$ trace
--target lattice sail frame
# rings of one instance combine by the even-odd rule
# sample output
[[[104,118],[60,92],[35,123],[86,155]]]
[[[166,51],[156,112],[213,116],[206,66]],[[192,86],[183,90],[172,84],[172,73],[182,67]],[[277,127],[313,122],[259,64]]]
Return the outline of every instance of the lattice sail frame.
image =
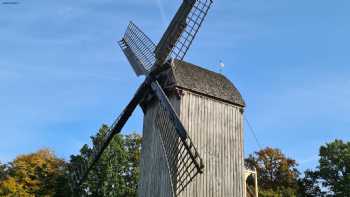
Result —
[[[172,123],[168,115],[167,117],[166,110],[161,106],[156,115],[155,124],[158,130],[162,145],[165,156],[167,160],[168,168],[170,175],[173,191],[174,196],[178,196],[186,187],[196,176],[197,174],[201,173],[204,166],[203,162],[194,146],[192,141],[189,137],[183,138],[176,132],[175,128]],[[191,153],[194,157],[194,161],[190,155],[187,151],[188,151],[187,147],[190,148]],[[196,166],[196,161],[200,166]]]
[[[144,33],[132,22],[129,23],[127,30],[119,44],[134,70],[137,75],[147,75],[156,66],[161,66],[171,58],[181,60],[183,60],[189,48],[197,34],[213,2],[212,0],[183,0],[185,1],[178,11],[176,16],[173,19],[166,32],[157,47],[148,36]],[[191,6],[187,12],[181,13],[181,8],[186,9]],[[185,14],[185,18],[181,20],[182,14]],[[187,1],[189,5],[185,5]],[[159,52],[160,50],[166,53]],[[171,36],[169,38],[165,36]],[[174,40],[176,44],[173,44]]]
[[[155,55],[154,53],[156,46],[149,37],[148,37],[132,22],[130,22],[121,42],[119,40],[119,44],[127,58],[128,58],[129,62],[132,66],[137,76],[142,75],[146,75],[150,72],[156,61]]]
[[[186,54],[189,48],[197,34],[199,29],[201,26],[213,2],[212,0],[196,0],[189,14],[186,19],[185,29],[182,32],[174,47],[172,49],[169,55],[171,57],[175,59],[182,60]]]

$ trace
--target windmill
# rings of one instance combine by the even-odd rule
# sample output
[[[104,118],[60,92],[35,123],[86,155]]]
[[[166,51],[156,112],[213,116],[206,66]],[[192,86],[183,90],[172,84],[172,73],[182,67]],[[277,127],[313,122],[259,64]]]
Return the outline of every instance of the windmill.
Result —
[[[147,78],[140,86],[133,97],[129,102],[120,115],[114,122],[105,136],[103,142],[93,148],[93,153],[88,160],[83,166],[70,166],[76,172],[72,176],[75,188],[79,188],[87,178],[89,173],[100,157],[114,136],[121,131],[124,125],[132,114],[136,107],[146,101],[151,97],[155,97],[162,110],[161,115],[170,121],[171,124],[166,126],[160,134],[161,143],[168,166],[168,171],[171,178],[172,195],[179,195],[186,187],[198,174],[203,172],[204,165],[200,156],[174,108],[159,82],[163,72],[169,69],[175,60],[182,60],[185,56],[205,18],[213,0],[183,0],[183,1],[165,32],[156,46],[152,41],[131,21],[123,37],[119,42],[121,48],[137,76],[143,75]]]

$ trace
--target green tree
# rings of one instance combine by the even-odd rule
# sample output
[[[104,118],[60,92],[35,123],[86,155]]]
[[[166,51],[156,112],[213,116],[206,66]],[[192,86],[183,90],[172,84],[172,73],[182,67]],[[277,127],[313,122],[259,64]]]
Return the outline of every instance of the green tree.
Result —
[[[57,158],[53,153],[53,152],[47,149],[42,149],[35,153],[30,154],[26,155],[20,155],[12,162],[10,164],[6,170],[6,176],[0,184],[0,196],[67,196],[66,190],[62,189],[67,186],[64,174],[65,164],[63,160]]]
[[[299,179],[298,183],[299,185],[299,189],[298,196],[303,197],[316,197],[314,196],[320,197],[325,196],[325,192],[322,191],[320,185],[321,187],[321,184],[319,180],[319,174],[320,173],[309,170],[306,170],[304,173],[304,177],[300,179]]]
[[[126,196],[135,197],[137,196],[137,186],[140,174],[140,170],[139,166],[141,157],[141,143],[142,139],[140,135],[134,134],[130,134],[132,135],[126,135],[124,138],[124,146],[126,149],[128,159],[128,163],[125,168],[124,178],[127,186]]]
[[[301,180],[301,185],[305,188],[305,196],[319,195],[320,196],[328,196],[341,197],[350,196],[350,142],[344,142],[341,140],[336,140],[332,142],[320,147],[319,154],[320,158],[319,161],[319,165],[315,171],[308,170],[305,174],[305,178]],[[321,193],[322,194],[317,193],[320,189],[321,184],[326,191]]]
[[[7,176],[7,165],[6,164],[2,164],[0,161],[0,181],[3,181]]]
[[[111,141],[99,160],[92,169],[82,187],[83,196],[84,195],[100,197],[105,196],[131,197],[136,196],[137,181],[139,174],[140,147],[141,141],[141,137],[136,134],[125,136],[118,134]],[[85,144],[80,150],[80,154],[71,156],[71,165],[86,164],[91,159],[90,155],[92,155],[92,148]],[[100,146],[108,130],[108,125],[102,125],[97,134],[91,137],[92,143],[94,147]]]
[[[321,146],[320,151],[320,156],[319,165],[318,169],[320,178],[321,178],[323,186],[329,188],[329,190],[333,192],[335,196],[350,196],[350,142],[345,143],[341,140],[335,140],[334,142],[324,145],[326,146]]]
[[[262,197],[288,197],[297,196],[298,186],[298,179],[299,173],[296,167],[297,165],[296,161],[292,159],[286,157],[279,149],[275,149],[268,147],[250,155],[245,161],[247,168],[256,168],[258,173],[259,195]]]

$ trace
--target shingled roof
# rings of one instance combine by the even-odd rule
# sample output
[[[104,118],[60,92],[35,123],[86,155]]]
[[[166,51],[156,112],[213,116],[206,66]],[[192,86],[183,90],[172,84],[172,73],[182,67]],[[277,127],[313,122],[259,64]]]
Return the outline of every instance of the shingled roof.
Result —
[[[174,59],[174,63],[169,74],[170,74],[175,82],[176,87],[188,90],[209,96],[216,98],[220,100],[224,101],[241,106],[245,106],[245,103],[240,93],[231,81],[229,80],[223,75],[183,61],[175,60]]]

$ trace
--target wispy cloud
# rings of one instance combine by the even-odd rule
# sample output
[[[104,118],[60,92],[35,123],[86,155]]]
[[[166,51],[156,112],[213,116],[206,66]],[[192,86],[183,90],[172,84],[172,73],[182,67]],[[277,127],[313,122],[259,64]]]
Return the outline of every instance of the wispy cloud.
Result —
[[[156,3],[160,13],[160,15],[162,22],[162,24],[165,28],[166,24],[166,17],[167,19],[163,5],[161,1],[162,0],[155,0]]]
[[[303,165],[316,162],[319,158],[316,154],[316,156],[314,155],[312,156],[311,156],[302,160],[301,159],[298,163],[301,165]]]

